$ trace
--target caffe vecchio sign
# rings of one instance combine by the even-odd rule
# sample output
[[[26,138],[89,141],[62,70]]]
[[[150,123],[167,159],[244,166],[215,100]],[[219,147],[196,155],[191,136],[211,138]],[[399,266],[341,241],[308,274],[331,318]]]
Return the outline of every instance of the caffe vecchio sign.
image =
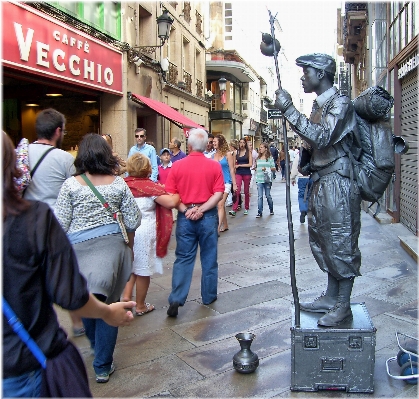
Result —
[[[3,2],[2,7],[2,65],[8,67],[86,87],[115,94],[122,95],[122,53],[115,49],[69,26],[23,4],[10,2]]]

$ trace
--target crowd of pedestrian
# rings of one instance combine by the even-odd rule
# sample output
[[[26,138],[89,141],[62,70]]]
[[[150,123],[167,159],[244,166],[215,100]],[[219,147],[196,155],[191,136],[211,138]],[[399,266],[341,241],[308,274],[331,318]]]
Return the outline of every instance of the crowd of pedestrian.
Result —
[[[361,195],[352,191],[350,161],[341,143],[354,143],[357,130],[354,108],[349,98],[338,94],[333,84],[337,65],[329,55],[315,53],[299,57],[295,63],[303,68],[302,85],[305,92],[317,94],[309,120],[293,106],[292,97],[283,89],[277,90],[275,104],[303,141],[303,149],[309,151],[312,174],[308,177],[297,147],[279,151],[273,143],[261,143],[256,153],[245,139],[228,143],[223,135],[211,136],[202,128],[190,129],[186,154],[180,149],[181,143],[176,137],[157,154],[154,146],[146,142],[146,129],[135,129],[136,144],[131,148],[126,162],[114,152],[110,134],[87,133],[80,142],[75,156],[60,149],[66,132],[64,115],[53,109],[42,110],[37,116],[35,126],[37,140],[25,148],[27,141],[22,141],[18,159],[13,143],[6,133],[2,132],[3,194],[3,397],[91,397],[86,370],[80,354],[59,325],[53,304],[70,311],[74,335],[86,334],[90,344],[96,381],[105,384],[115,370],[113,358],[119,326],[129,325],[135,315],[144,316],[154,310],[154,305],[146,302],[151,274],[162,272],[162,258],[166,255],[173,225],[172,209],[177,209],[175,261],[172,272],[172,287],[168,300],[167,316],[175,318],[188,297],[199,245],[200,249],[202,304],[209,305],[218,299],[218,236],[228,228],[225,206],[228,194],[235,195],[231,217],[239,210],[242,184],[244,188],[244,214],[248,214],[252,181],[256,183],[258,195],[256,218],[262,218],[265,198],[271,215],[275,215],[271,187],[280,166],[282,179],[295,184],[297,176],[301,224],[308,215],[310,247],[320,269],[327,273],[327,291],[311,302],[300,302],[300,310],[323,314],[316,323],[321,327],[334,327],[353,319],[350,300],[354,279],[360,275],[361,256],[358,246]],[[134,287],[136,301],[132,301]]]
[[[280,162],[280,152],[272,145],[262,142],[257,152],[246,139],[228,141],[220,134],[214,136],[201,129],[191,129],[187,144],[188,156],[181,149],[181,142],[175,137],[157,154],[155,146],[146,141],[146,129],[136,128],[134,134],[136,143],[129,151],[126,162],[115,152],[111,135],[88,133],[80,142],[75,156],[60,149],[65,133],[65,116],[55,110],[47,109],[39,113],[36,119],[37,140],[28,147],[28,167],[25,173],[32,171],[32,177],[23,193],[18,191],[17,179],[21,176],[12,142],[3,132],[3,185],[4,191],[3,206],[6,211],[4,225],[9,241],[4,242],[5,280],[15,277],[18,257],[7,243],[24,229],[35,234],[31,239],[26,233],[16,238],[27,249],[33,248],[33,256],[24,261],[30,266],[20,277],[22,284],[35,273],[42,282],[31,288],[39,300],[30,307],[23,299],[15,311],[48,359],[54,358],[70,345],[65,333],[57,324],[53,309],[49,304],[45,316],[35,310],[48,299],[70,311],[73,336],[87,335],[94,358],[93,363],[97,383],[107,382],[115,369],[113,354],[118,334],[118,326],[130,323],[133,315],[142,316],[153,311],[156,306],[146,301],[151,276],[155,273],[163,273],[162,260],[166,254],[173,226],[176,219],[176,248],[172,276],[172,290],[168,298],[167,316],[175,318],[188,297],[198,244],[200,248],[202,273],[201,286],[202,304],[210,304],[217,299],[218,266],[217,261],[217,244],[220,233],[229,230],[225,207],[228,194],[234,197],[230,216],[236,216],[244,194],[244,216],[250,212],[250,196],[255,182],[258,190],[258,208],[256,217],[262,217],[264,194],[268,203],[270,214],[274,214],[270,189]],[[7,325],[3,334],[6,362],[4,386],[11,397],[18,388],[28,393],[35,377],[35,392],[39,395],[44,379],[40,365],[27,347]],[[81,393],[90,396],[83,366],[72,370],[78,376]],[[47,332],[35,327],[41,323],[51,324]],[[12,302],[12,291],[5,285],[5,297]],[[27,227],[29,220],[39,220],[31,228]],[[41,342],[48,334],[50,347]],[[47,257],[37,256],[39,251],[47,251]],[[11,351],[16,344],[21,348],[20,352]],[[79,355],[68,349],[73,358]],[[49,270],[53,262],[57,271]],[[17,196],[15,205],[9,199]],[[53,238],[42,241],[42,236]],[[32,306],[33,312],[25,312]]]

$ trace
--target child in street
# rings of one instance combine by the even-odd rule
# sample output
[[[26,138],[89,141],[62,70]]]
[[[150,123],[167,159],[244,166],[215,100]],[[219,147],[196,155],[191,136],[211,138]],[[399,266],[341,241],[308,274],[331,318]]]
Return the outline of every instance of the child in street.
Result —
[[[170,172],[172,166],[170,150],[167,148],[163,148],[160,152],[160,159],[161,163],[158,166],[158,182],[163,185],[165,185],[166,180]]]

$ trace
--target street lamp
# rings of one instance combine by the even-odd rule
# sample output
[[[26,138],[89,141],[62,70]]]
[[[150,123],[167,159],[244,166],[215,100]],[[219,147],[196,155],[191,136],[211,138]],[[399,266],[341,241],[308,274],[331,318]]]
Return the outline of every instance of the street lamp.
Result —
[[[137,64],[139,61],[140,53],[151,54],[155,53],[157,48],[161,48],[169,38],[170,34],[171,27],[174,21],[169,15],[169,10],[163,10],[163,14],[156,19],[157,23],[157,34],[161,42],[161,45],[151,46],[136,46],[129,49],[129,62]],[[138,48],[139,52],[135,50]]]
[[[213,94],[210,89],[206,92],[206,96],[208,100],[211,100],[219,98],[222,106],[222,109],[224,109],[224,104],[226,104],[226,96],[225,96],[227,80],[225,77],[221,77],[218,81],[219,88],[220,94]]]

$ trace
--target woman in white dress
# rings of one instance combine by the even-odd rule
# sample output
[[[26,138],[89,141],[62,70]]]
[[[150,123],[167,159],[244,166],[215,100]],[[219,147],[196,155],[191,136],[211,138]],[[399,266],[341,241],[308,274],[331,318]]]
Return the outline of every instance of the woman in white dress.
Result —
[[[135,312],[137,316],[141,316],[154,310],[154,305],[145,302],[150,282],[150,277],[155,273],[163,274],[162,258],[167,254],[167,249],[170,238],[173,222],[171,209],[177,206],[180,200],[179,195],[167,194],[163,186],[148,179],[152,172],[150,160],[144,154],[136,153],[127,160],[127,169],[129,176],[125,180],[133,195],[142,215],[141,225],[136,229],[133,248],[134,256],[132,275],[125,288],[122,301],[131,301],[134,285],[136,285],[136,307]]]

